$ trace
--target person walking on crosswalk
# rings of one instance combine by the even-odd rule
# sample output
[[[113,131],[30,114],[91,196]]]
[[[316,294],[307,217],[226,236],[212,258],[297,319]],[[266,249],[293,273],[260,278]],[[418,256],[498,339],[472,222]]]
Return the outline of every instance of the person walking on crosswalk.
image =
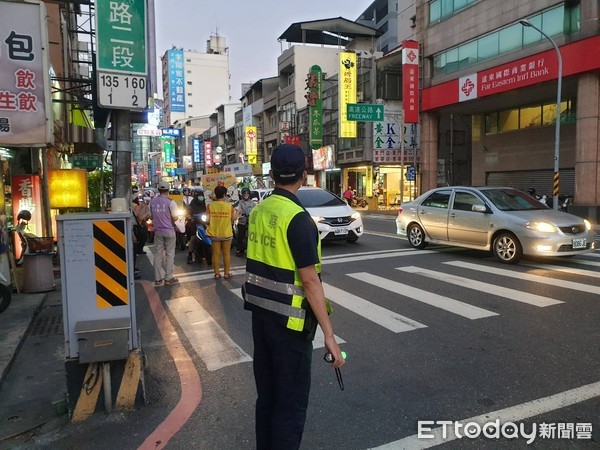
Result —
[[[333,328],[329,318],[329,310],[320,279],[321,259],[319,234],[314,221],[295,195],[307,176],[304,153],[301,148],[290,144],[281,144],[272,154],[270,175],[276,184],[272,194],[254,208],[249,218],[247,257],[247,278],[243,288],[244,307],[252,312],[252,327],[254,346],[253,366],[258,397],[255,412],[257,449],[297,449],[300,445],[306,418],[311,378],[312,341],[318,324],[323,331],[326,350],[331,353],[334,368],[339,368],[345,363],[340,349],[335,340]]]

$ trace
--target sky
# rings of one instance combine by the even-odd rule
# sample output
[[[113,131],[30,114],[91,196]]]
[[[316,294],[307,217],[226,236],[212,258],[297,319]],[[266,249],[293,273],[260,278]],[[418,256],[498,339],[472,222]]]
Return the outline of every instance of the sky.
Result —
[[[277,75],[277,58],[287,47],[287,43],[283,44],[283,49],[277,39],[292,23],[338,17],[341,16],[350,20],[356,20],[372,2],[371,0],[179,0],[155,0],[156,25],[158,86],[162,86],[160,56],[173,46],[206,53],[206,42],[211,35],[218,34],[226,38],[229,49],[229,56],[231,80],[231,102],[238,102],[241,95],[241,84]]]

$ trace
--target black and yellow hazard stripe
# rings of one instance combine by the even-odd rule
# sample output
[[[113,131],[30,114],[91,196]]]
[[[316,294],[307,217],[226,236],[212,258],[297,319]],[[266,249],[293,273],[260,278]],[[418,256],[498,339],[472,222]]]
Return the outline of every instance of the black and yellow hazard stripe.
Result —
[[[559,172],[555,172],[554,174],[553,183],[553,196],[557,196],[559,195],[560,187],[559,189],[560,177]]]
[[[125,231],[125,220],[108,220],[106,221],[93,221],[93,228],[97,307],[104,308],[127,305],[128,303],[126,246]]]

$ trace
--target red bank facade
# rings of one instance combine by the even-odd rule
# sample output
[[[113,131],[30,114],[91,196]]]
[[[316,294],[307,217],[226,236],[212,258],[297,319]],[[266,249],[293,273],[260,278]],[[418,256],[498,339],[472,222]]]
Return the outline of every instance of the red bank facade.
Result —
[[[571,212],[600,221],[600,43],[599,6],[596,0],[557,2],[546,0],[532,0],[525,2],[500,2],[493,0],[417,1],[417,15],[423,72],[421,98],[421,182],[423,191],[441,185],[506,185],[525,190],[534,187],[539,194],[552,195],[557,106],[558,56],[550,41],[536,30],[519,22],[524,19],[543,31],[557,44],[562,58],[562,92],[559,111],[560,129],[559,153],[560,194],[574,197]]]

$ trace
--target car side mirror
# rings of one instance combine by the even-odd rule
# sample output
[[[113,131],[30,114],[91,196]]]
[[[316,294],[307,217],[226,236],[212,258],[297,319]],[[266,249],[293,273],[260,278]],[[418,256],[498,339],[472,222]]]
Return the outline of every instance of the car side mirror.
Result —
[[[483,204],[476,204],[472,206],[472,211],[475,212],[483,213],[487,213],[489,212],[487,207]]]

